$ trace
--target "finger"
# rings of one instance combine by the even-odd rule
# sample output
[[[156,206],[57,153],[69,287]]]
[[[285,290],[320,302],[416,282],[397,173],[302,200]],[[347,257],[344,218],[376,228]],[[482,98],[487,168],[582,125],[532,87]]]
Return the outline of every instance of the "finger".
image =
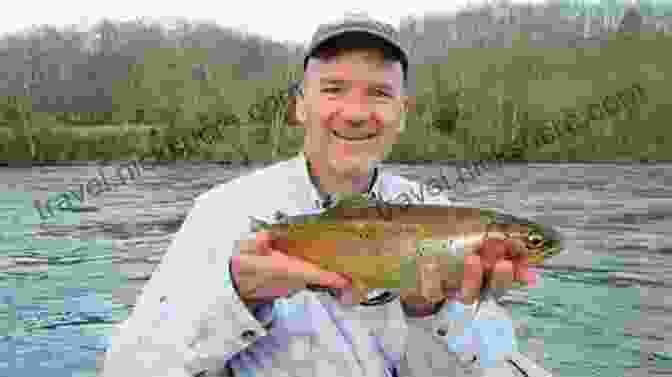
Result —
[[[232,274],[231,278],[234,279],[238,280],[240,276],[241,272],[241,264],[240,255],[235,255],[231,257],[231,274]]]
[[[242,298],[249,299],[267,299],[287,296],[293,290],[306,288],[306,274],[315,274],[319,276],[320,285],[340,287],[348,282],[336,274],[334,278],[329,275],[334,273],[323,272],[311,264],[285,255],[272,249],[269,255],[265,256],[246,254],[242,254],[232,257],[232,270],[237,276],[238,291]],[[344,280],[338,284],[333,283],[333,278]]]
[[[269,249],[269,258],[264,258],[264,267],[293,281],[299,281],[304,284],[312,284],[341,289],[350,286],[350,281],[346,278],[337,273],[324,270],[313,264],[298,258],[294,258],[276,250]]]
[[[512,247],[512,243],[510,239],[505,240],[495,239],[485,239],[481,244],[479,252],[483,266],[486,271],[491,271],[497,261],[504,258],[509,255],[510,255]]]
[[[245,239],[236,241],[236,247],[240,253],[258,255],[268,255],[273,243],[273,237],[271,233],[267,231],[262,231],[255,234],[255,239]]]
[[[291,257],[277,250],[269,249],[268,255],[255,255],[243,254],[236,256],[240,261],[240,274],[253,275],[254,278],[262,278],[266,280],[284,281],[297,287],[301,287],[307,284],[314,284],[338,288],[349,286],[349,280],[336,273],[323,270],[313,264],[298,258]]]
[[[511,239],[511,254],[514,258],[519,257],[526,257],[530,254],[525,244],[522,240],[518,239]]]
[[[368,289],[360,282],[353,281],[351,286],[347,288],[341,290],[338,298],[340,303],[346,305],[358,305],[363,302],[367,300]]]
[[[269,255],[272,245],[273,237],[270,232],[266,231],[262,231],[257,233],[256,234],[255,243],[256,247],[255,249],[259,255]]]
[[[514,281],[523,282],[527,282],[529,264],[526,256],[521,256],[513,259],[513,263],[514,271]]]
[[[533,288],[538,286],[538,275],[529,269],[529,263],[526,257],[522,257],[518,260],[514,260],[514,280],[526,284],[528,288]]]
[[[343,305],[355,305],[356,300],[355,298],[355,294],[351,288],[348,288],[344,289],[339,292],[338,301]]]
[[[263,264],[263,260],[269,257],[260,257],[255,255],[245,254],[232,256],[231,262],[232,278],[235,278],[238,293],[242,299],[255,300],[288,296],[291,289],[302,288],[299,282],[293,283],[288,281],[284,281],[274,284],[274,273],[271,271],[266,271],[260,270],[259,266]],[[276,287],[271,289],[265,289],[262,287]]]
[[[238,240],[235,244],[235,249],[236,249],[242,254],[257,254],[257,245],[256,240]]]
[[[464,274],[461,291],[462,293],[462,300],[466,305],[470,305],[480,296],[480,292],[482,285],[484,272],[480,257],[472,254],[473,255],[466,255],[464,259]]]
[[[445,255],[433,256],[436,258],[436,262],[439,266],[440,270],[442,290],[445,296],[449,290],[458,290],[461,288],[463,280],[463,267],[462,263],[458,263],[453,255]]]
[[[539,275],[536,273],[532,271],[528,270],[525,279],[529,288],[534,288],[539,287]]]
[[[512,287],[514,278],[514,267],[512,262],[507,260],[500,260],[494,267],[490,283],[491,288],[499,293],[507,291]]]

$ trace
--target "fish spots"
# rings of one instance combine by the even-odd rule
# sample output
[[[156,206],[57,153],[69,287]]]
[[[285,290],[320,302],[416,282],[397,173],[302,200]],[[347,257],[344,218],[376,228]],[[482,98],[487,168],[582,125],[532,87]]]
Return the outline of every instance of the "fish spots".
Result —
[[[358,224],[359,232],[358,232],[360,239],[365,240],[373,240],[379,238],[380,238],[379,229],[373,224]]]
[[[383,226],[375,223],[335,223],[299,224],[289,224],[289,236],[294,239],[313,239],[318,233],[321,238],[331,238],[353,240],[379,240],[384,238],[385,230]]]

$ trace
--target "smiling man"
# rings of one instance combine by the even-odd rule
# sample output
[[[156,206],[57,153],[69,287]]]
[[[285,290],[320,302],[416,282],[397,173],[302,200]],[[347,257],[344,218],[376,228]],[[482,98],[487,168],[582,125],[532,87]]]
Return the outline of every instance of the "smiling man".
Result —
[[[400,132],[405,125],[404,117],[409,105],[405,87],[407,66],[405,57],[396,53],[392,47],[383,44],[381,48],[372,49],[372,36],[362,32],[353,31],[327,40],[315,54],[307,58],[304,81],[304,94],[297,103],[297,120],[306,125],[304,151],[314,169],[313,173],[325,180],[324,185],[340,191],[362,191],[360,187],[353,187],[351,183],[361,177],[368,177],[377,163],[383,160],[396,142]],[[342,46],[348,46],[347,51]]]
[[[296,120],[305,130],[304,150],[296,157],[253,172],[202,194],[138,299],[133,313],[110,343],[103,376],[179,377],[212,375],[229,376],[342,376],[346,377],[439,376],[472,376],[477,374],[500,377],[520,375],[507,358],[515,353],[515,341],[510,316],[492,299],[483,304],[476,320],[470,310],[480,292],[485,271],[492,277],[489,283],[500,293],[510,288],[514,280],[526,280],[526,265],[507,261],[488,264],[477,257],[467,258],[464,283],[448,293],[439,288],[450,277],[439,276],[433,266],[421,266],[418,288],[401,290],[401,294],[380,291],[362,292],[352,287],[348,279],[277,251],[268,233],[258,233],[254,250],[249,253],[236,253],[236,241],[248,237],[251,217],[277,220],[284,216],[318,212],[331,204],[334,193],[365,193],[387,202],[405,192],[420,190],[416,183],[382,172],[379,166],[404,129],[411,99],[408,95],[408,58],[393,27],[363,16],[349,16],[338,22],[319,27],[305,56],[302,92],[296,99]],[[512,245],[503,240],[486,240],[481,247],[504,255]],[[438,196],[437,201],[450,204]]]

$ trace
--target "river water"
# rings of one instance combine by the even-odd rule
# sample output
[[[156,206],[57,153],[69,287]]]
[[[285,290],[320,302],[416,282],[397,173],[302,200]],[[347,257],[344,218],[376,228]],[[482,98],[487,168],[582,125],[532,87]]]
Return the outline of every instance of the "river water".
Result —
[[[461,204],[499,209],[557,227],[566,234],[567,252],[552,259],[542,271],[539,288],[513,291],[502,300],[515,313],[522,350],[558,377],[672,376],[672,164],[510,164],[494,169],[448,193]],[[192,205],[193,198],[214,186],[263,166],[238,167],[200,162],[157,166],[123,185],[90,199],[89,203],[99,207],[98,211],[75,213],[56,210],[53,217],[42,220],[33,206],[33,199],[44,200],[77,187],[100,174],[92,164],[0,169],[0,329],[0,376],[95,376],[114,324],[128,316],[140,287],[145,283]],[[453,165],[388,165],[384,168],[419,181],[443,173],[451,181],[457,176]],[[110,176],[113,164],[102,169]]]

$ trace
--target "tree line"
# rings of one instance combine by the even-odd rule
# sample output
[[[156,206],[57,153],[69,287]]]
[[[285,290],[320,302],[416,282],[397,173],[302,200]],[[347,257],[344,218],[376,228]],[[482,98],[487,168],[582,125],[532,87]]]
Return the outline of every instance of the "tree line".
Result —
[[[8,34],[0,40],[0,96],[22,95],[31,94],[35,111],[71,113],[106,113],[98,123],[113,121],[111,113],[115,111],[113,97],[113,82],[126,79],[130,65],[141,63],[147,49],[175,48],[208,49],[209,65],[227,65],[232,69],[231,76],[243,80],[253,79],[258,80],[270,79],[274,66],[298,63],[304,46],[275,42],[262,37],[209,23],[179,19],[172,28],[147,19],[119,22],[103,19],[89,30],[79,30],[75,27],[58,28],[51,26],[41,26],[22,34]],[[408,46],[415,63],[429,63],[446,60],[452,48],[491,47],[507,47],[518,32],[530,34],[532,43],[545,47],[575,47],[596,45],[595,39],[610,31],[625,27],[629,31],[670,30],[672,10],[653,11],[652,6],[642,2],[625,17],[598,13],[589,5],[577,5],[572,0],[545,4],[518,5],[505,2],[489,3],[473,8],[464,9],[454,14],[428,14],[424,16],[406,18],[400,23],[401,36]],[[93,114],[61,114],[61,120],[74,123],[97,123]],[[573,17],[568,16],[569,11],[576,13]]]
[[[110,144],[109,151],[98,154],[104,156],[120,155],[119,144],[149,133],[149,126],[157,133],[177,135],[198,127],[222,125],[229,129],[231,153],[252,158],[249,144],[271,144],[272,157],[282,156],[298,145],[299,130],[289,130],[282,126],[292,122],[291,99],[288,86],[300,78],[303,46],[275,42],[214,24],[179,20],[173,28],[143,19],[127,22],[103,20],[89,30],[80,31],[75,28],[38,27],[25,34],[8,35],[0,39],[0,126],[10,127],[12,136],[21,140],[13,146],[0,144],[0,156],[24,142],[27,159],[87,159],[94,155],[73,150],[103,151]],[[472,64],[452,63],[469,48],[478,47],[495,48],[525,45],[529,47],[600,47],[615,31],[621,34],[647,32],[669,35],[672,13],[656,14],[636,8],[625,8],[621,17],[589,11],[568,17],[569,2],[523,5],[500,2],[464,9],[454,14],[434,14],[404,19],[400,25],[401,36],[417,69],[411,79],[411,89],[417,97],[416,109],[411,120],[419,124],[417,132],[427,139],[436,132],[469,142],[477,130],[459,125],[478,120],[480,102],[484,102],[483,92],[467,85],[461,71],[454,80],[445,78],[447,69],[468,71]],[[56,133],[64,134],[62,128],[77,130],[78,126],[116,126],[118,134],[77,139],[74,131],[68,133],[73,151],[65,153],[47,145]],[[509,96],[502,94],[497,97],[499,123],[514,134],[526,111]],[[546,80],[553,67],[529,55],[519,75]],[[480,75],[485,79],[492,79],[490,71]],[[430,142],[426,153],[434,153]],[[508,65],[505,59],[495,64]]]

